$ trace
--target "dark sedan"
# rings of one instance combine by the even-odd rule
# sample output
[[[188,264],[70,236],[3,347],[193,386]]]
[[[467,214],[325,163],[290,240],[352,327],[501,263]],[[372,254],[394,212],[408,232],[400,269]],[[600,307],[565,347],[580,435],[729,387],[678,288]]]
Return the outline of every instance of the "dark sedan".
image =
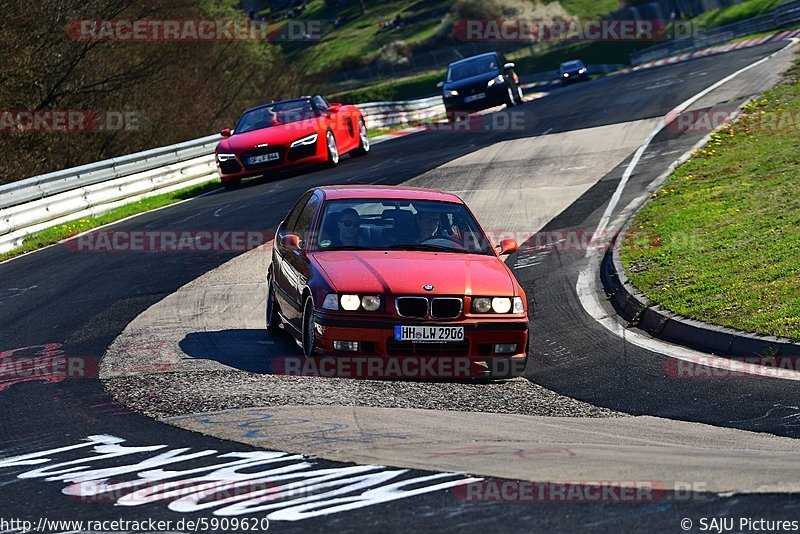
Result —
[[[571,61],[565,62],[560,65],[559,74],[560,81],[562,86],[568,85],[570,83],[581,81],[587,81],[590,79],[587,67],[579,60],[573,60]]]
[[[507,62],[502,54],[492,52],[460,60],[449,65],[445,81],[439,83],[438,87],[442,88],[444,104],[447,112],[485,109],[491,107],[502,104],[510,106],[522,103],[523,99],[522,91],[519,85],[519,79],[514,70],[514,63]]]

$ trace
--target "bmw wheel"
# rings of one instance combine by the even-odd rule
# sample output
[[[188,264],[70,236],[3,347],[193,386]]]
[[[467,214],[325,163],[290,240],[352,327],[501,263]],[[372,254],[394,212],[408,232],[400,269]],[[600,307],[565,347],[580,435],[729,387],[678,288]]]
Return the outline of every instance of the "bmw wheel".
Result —
[[[266,326],[267,330],[271,335],[280,332],[280,327],[281,321],[278,312],[278,306],[276,300],[274,284],[274,279],[270,279],[269,282],[266,304]]]
[[[310,295],[306,300],[303,310],[302,323],[302,347],[304,356],[309,357],[314,354],[316,347],[316,326],[314,316],[314,306],[312,297]]]

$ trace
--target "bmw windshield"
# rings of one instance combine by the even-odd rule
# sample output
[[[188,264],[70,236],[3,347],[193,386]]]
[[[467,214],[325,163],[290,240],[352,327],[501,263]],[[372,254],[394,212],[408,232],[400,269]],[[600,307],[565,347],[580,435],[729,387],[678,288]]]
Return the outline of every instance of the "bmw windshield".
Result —
[[[311,251],[350,250],[410,250],[493,255],[491,244],[473,216],[463,204],[439,201],[347,199],[328,201],[325,206],[311,247]]]

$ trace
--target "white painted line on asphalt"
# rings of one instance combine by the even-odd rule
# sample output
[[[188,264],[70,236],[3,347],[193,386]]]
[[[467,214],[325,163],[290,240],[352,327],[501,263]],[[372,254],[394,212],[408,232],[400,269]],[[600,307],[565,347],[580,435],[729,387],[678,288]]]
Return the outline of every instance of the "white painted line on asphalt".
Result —
[[[787,369],[778,369],[715,356],[663,341],[635,331],[626,329],[616,318],[606,313],[597,296],[596,285],[599,278],[599,262],[592,261],[593,251],[588,251],[585,257],[589,260],[586,267],[580,272],[576,286],[577,295],[585,311],[610,332],[643,349],[679,360],[721,370],[767,378],[776,378],[796,381],[800,381],[800,372]],[[694,150],[705,145],[713,132],[707,135],[686,152],[647,187],[644,194],[632,200],[617,216],[612,226],[616,228],[620,226],[645,202],[650,191],[664,181],[676,167],[688,160]],[[623,176],[594,234],[596,239],[607,228],[612,213],[619,201],[623,190],[644,152],[655,137],[665,126],[663,122],[650,135],[634,155]],[[670,114],[679,113],[714,89],[719,87],[744,72],[772,58],[800,41],[794,38],[790,44],[778,51],[736,72],[689,99],[674,109]]]

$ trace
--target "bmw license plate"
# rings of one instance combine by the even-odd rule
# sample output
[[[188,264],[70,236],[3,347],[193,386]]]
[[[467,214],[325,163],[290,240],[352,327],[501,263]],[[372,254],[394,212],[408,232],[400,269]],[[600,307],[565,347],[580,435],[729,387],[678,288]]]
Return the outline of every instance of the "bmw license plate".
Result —
[[[254,156],[248,158],[248,164],[252,165],[255,164],[277,160],[280,158],[280,154],[277,152],[270,152],[265,154]]]
[[[477,93],[479,94],[472,95],[464,98],[464,102],[467,103],[475,101],[481,99],[485,98],[486,94],[484,93]]]
[[[395,341],[410,341],[422,343],[429,342],[458,342],[464,340],[464,327],[446,326],[395,326]]]

